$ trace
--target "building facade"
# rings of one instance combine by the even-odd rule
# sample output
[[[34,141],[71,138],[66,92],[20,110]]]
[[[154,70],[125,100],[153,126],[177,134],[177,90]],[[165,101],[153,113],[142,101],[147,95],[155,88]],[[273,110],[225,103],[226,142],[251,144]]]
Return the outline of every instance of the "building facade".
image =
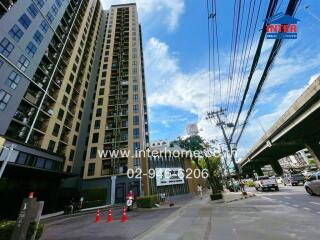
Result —
[[[109,150],[124,149],[145,148],[148,141],[147,111],[141,37],[141,32],[135,4],[112,6],[110,10],[104,11],[99,0],[57,0],[53,1],[41,0],[26,0],[22,1],[0,1],[0,10],[0,123],[1,148],[0,160],[4,160],[8,153],[6,149],[13,144],[14,150],[1,181],[1,192],[12,196],[19,201],[30,191],[34,191],[38,199],[46,201],[45,213],[55,210],[58,196],[61,192],[61,182],[64,189],[78,189],[82,187],[100,186],[109,189],[103,182],[91,180],[120,176],[124,176],[124,169],[131,167],[135,164],[141,164],[139,159],[130,158],[102,159],[97,157],[93,158],[95,150],[111,149]]]

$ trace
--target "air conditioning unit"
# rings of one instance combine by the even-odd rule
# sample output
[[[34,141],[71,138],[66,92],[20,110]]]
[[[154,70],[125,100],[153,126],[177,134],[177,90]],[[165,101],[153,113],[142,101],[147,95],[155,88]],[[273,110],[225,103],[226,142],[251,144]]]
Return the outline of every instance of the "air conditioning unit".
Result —
[[[53,114],[53,110],[51,109],[50,109],[46,112],[48,112],[48,114],[52,115]]]
[[[55,54],[54,52],[53,57],[55,60],[58,56],[58,54],[56,53]]]
[[[26,133],[27,129],[27,127],[23,127],[20,131],[18,135],[19,137],[23,137]]]
[[[32,116],[35,112],[36,109],[33,107],[33,109],[32,107],[28,113],[28,116]]]
[[[23,118],[22,122],[23,124],[27,124],[28,123],[28,119],[27,118]]]

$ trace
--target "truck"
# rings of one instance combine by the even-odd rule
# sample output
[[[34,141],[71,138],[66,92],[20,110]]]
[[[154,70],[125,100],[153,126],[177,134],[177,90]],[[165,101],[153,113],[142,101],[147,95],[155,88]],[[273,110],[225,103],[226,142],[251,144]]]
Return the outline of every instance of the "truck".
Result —
[[[261,191],[274,189],[275,191],[279,191],[279,188],[277,182],[275,178],[271,178],[267,176],[257,176],[254,182],[255,186],[255,188],[257,191],[261,190]]]
[[[292,184],[290,185],[294,186],[298,186],[301,182],[302,186],[305,182],[305,178],[303,174],[301,173],[286,173],[288,174],[284,174],[283,181],[284,182],[284,186]]]

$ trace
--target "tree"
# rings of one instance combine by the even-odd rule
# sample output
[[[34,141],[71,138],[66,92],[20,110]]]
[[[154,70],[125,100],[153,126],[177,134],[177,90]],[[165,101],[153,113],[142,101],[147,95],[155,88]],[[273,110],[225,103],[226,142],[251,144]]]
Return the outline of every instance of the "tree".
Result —
[[[172,143],[175,145],[177,145],[182,149],[193,152],[198,151],[202,153],[200,157],[194,157],[193,155],[192,160],[201,171],[207,168],[208,172],[208,176],[207,180],[212,190],[213,194],[219,193],[220,195],[222,189],[221,176],[221,165],[220,156],[216,155],[211,156],[210,150],[210,145],[203,140],[200,136],[196,135],[184,139],[180,138]]]

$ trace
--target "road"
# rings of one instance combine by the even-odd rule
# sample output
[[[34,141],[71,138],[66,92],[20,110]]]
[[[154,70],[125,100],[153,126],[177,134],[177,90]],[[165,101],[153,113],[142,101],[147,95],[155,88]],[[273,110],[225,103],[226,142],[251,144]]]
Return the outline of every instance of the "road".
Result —
[[[315,240],[319,239],[320,233],[319,223],[320,215],[320,197],[314,197],[307,194],[302,186],[295,187],[287,186],[280,186],[280,192],[270,191],[262,192],[252,191],[257,194],[255,198],[238,201],[218,206],[214,206],[213,213],[214,218],[213,223],[211,239],[216,240],[268,240],[272,239],[283,240]]]
[[[94,214],[80,216],[53,221],[46,224],[44,234],[41,240],[83,239],[114,239],[125,240],[129,239],[144,240],[154,240],[158,239],[169,240],[193,239],[218,240],[268,240],[272,239],[283,240],[318,240],[320,235],[319,221],[320,217],[320,197],[309,196],[302,187],[280,186],[280,192],[270,191],[258,192],[251,188],[252,192],[256,193],[256,197],[225,203],[211,202],[206,194],[204,199],[195,198],[182,204],[178,207],[127,213],[129,220],[126,224],[118,221],[111,223],[105,223],[106,212],[102,213],[102,222],[94,223]],[[232,194],[226,195],[225,199]],[[238,193],[232,193],[238,196]]]
[[[311,196],[307,194],[304,188],[304,186],[287,186],[279,185],[280,190],[279,192],[269,191],[259,192],[252,189],[249,190],[253,192],[260,196],[262,196],[275,200],[279,203],[282,204],[299,209],[302,209],[311,213],[312,214],[319,214],[319,218],[320,216],[320,197],[318,196]]]

